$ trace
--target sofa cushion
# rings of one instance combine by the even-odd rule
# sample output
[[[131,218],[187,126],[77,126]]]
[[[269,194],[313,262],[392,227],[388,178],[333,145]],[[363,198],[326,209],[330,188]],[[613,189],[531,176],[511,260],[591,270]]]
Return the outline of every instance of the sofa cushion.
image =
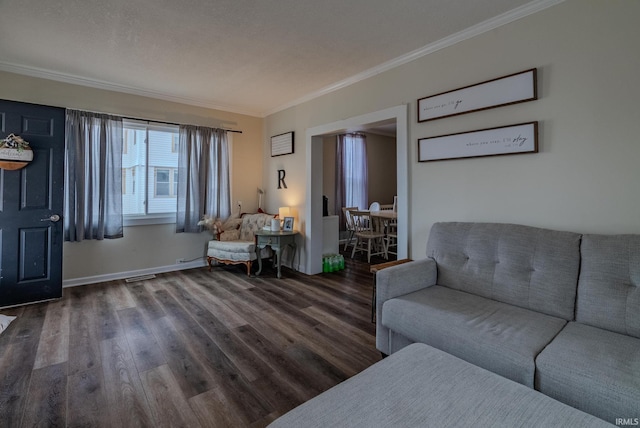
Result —
[[[581,246],[582,258],[582,266],[578,286],[577,295],[576,321],[620,333],[640,338],[640,235],[584,235]]]
[[[566,324],[565,320],[495,301],[471,294],[436,285],[384,302],[382,310],[382,324],[414,341],[428,344],[472,363],[530,387],[534,386],[535,358],[562,328]]]
[[[537,358],[536,389],[560,401],[615,424],[617,418],[640,418],[640,339],[633,338],[571,321]]]
[[[208,254],[211,250],[215,250],[228,253],[255,253],[255,243],[252,241],[219,241],[213,240],[209,241],[208,248]]]
[[[558,402],[544,395],[440,351],[422,344],[413,344],[294,409],[272,423],[269,428],[303,427],[308,428],[343,427],[347,428],[400,427],[560,427],[566,428],[608,427],[604,421]]]
[[[207,256],[224,260],[239,261],[256,260],[257,258],[255,254],[255,246],[254,242],[244,241],[223,241],[211,240],[208,245]],[[261,258],[267,258],[271,257],[273,253],[270,247],[261,249]]]
[[[427,245],[427,256],[434,259],[438,266],[438,284],[569,320],[574,320],[574,307],[580,260],[580,234],[549,230],[519,225],[486,223],[437,223],[432,226]]]

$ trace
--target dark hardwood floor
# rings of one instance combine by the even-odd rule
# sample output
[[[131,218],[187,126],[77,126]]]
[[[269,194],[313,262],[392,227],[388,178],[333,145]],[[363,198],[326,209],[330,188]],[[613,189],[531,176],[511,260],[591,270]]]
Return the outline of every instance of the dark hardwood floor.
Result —
[[[236,266],[195,269],[158,275],[155,279],[131,283],[117,281],[65,289],[61,300],[2,310],[2,314],[19,316],[0,337],[0,427],[62,426],[107,427],[225,427],[264,426],[285,412],[366,368],[380,359],[375,343],[375,325],[370,322],[372,279],[368,264],[345,257],[347,269],[340,272],[309,276],[283,269],[283,279],[276,279],[274,270],[268,269],[259,277],[247,277],[244,269]]]

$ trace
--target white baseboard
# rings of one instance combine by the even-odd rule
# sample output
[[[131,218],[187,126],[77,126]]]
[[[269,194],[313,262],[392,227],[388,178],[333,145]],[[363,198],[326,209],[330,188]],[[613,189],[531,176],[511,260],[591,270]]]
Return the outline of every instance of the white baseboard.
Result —
[[[207,266],[206,259],[200,259],[194,261],[145,269],[123,272],[71,279],[63,281],[63,288],[72,287],[110,281],[145,275],[155,274],[194,268]]]

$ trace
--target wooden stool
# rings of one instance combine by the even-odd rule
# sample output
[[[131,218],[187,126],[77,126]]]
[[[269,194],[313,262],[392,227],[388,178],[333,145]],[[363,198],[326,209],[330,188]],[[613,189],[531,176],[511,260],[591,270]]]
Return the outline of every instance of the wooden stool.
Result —
[[[377,272],[383,269],[394,266],[404,264],[413,260],[407,258],[405,259],[396,260],[378,264],[372,265],[370,268],[370,272],[373,273],[373,280],[372,303],[372,315],[371,322],[373,323],[375,322],[376,304],[376,276]]]

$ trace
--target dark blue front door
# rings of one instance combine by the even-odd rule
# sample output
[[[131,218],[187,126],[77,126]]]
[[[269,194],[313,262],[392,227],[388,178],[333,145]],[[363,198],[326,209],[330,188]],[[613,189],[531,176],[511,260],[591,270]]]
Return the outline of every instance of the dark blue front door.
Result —
[[[60,108],[0,100],[0,139],[12,133],[18,135],[28,142],[33,151],[33,161],[23,168],[16,170],[0,169],[0,307],[62,297],[62,254],[63,224],[61,217],[63,210],[63,182],[65,110]]]

